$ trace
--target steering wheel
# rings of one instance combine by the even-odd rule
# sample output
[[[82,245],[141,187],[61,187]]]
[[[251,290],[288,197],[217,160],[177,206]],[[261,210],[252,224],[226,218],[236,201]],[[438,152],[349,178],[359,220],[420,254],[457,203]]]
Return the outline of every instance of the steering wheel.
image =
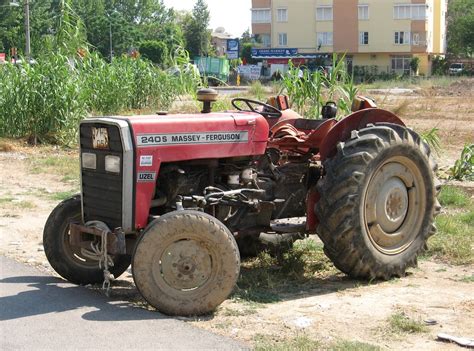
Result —
[[[260,114],[265,117],[274,118],[279,118],[282,116],[282,112],[276,108],[268,104],[259,101],[243,98],[234,98],[231,102],[233,107],[239,111],[248,112],[252,112]],[[249,110],[242,109],[241,107],[236,104],[240,102],[245,103],[249,108]],[[254,105],[261,106],[263,107],[263,110],[257,110]]]

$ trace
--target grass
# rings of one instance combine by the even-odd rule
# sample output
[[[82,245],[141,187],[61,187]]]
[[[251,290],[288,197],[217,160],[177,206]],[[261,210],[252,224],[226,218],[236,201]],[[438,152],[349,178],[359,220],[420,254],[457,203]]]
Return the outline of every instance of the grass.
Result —
[[[376,81],[372,83],[364,85],[364,89],[382,89],[405,88],[420,88],[427,89],[435,87],[445,88],[456,82],[459,79],[455,77],[442,76],[440,77],[434,77],[426,78],[418,77],[414,78],[410,77],[400,79],[388,80],[386,81],[382,80]]]
[[[264,252],[254,259],[245,260],[242,265],[241,274],[232,298],[248,304],[262,304],[279,302],[284,294],[293,293],[319,286],[321,281],[321,277],[337,273],[337,271],[330,261],[325,255],[322,249],[322,244],[312,239],[307,239],[298,241],[294,244],[293,249],[279,257],[273,257],[268,253]]]
[[[442,206],[457,207],[464,207],[470,204],[470,198],[468,194],[462,190],[456,187],[452,186],[444,186],[439,194],[438,198]]]
[[[473,274],[469,276],[465,276],[463,277],[458,281],[462,282],[469,283],[474,283],[474,274]]]
[[[70,198],[78,193],[78,191],[74,190],[70,190],[72,191],[57,192],[53,193],[48,196],[51,200],[62,201],[66,199]]]
[[[255,351],[310,351],[318,350],[339,351],[376,351],[380,350],[380,347],[366,343],[357,341],[339,340],[329,345],[322,345],[319,341],[312,339],[308,336],[303,334],[304,335],[298,335],[290,339],[280,340],[276,337],[260,335],[255,336],[254,340],[255,342]]]
[[[376,351],[381,350],[381,348],[375,345],[368,344],[363,342],[355,341],[340,340],[333,344],[328,348],[328,350],[333,351]]]
[[[436,218],[436,222],[438,233],[431,238],[428,243],[429,248],[425,255],[445,261],[451,264],[461,265],[474,263],[474,236],[471,234],[474,233],[474,201],[470,199],[468,194],[458,188],[450,186],[446,186],[442,188],[439,197],[440,203],[445,207],[445,211]]]
[[[54,174],[62,176],[62,182],[68,182],[73,181],[78,182],[80,175],[80,170],[79,166],[78,155],[56,155],[52,156],[38,157],[33,157],[29,159],[30,172],[34,174]]]
[[[427,328],[422,321],[413,319],[408,316],[403,312],[396,312],[390,316],[389,321],[389,327],[391,332],[399,334],[400,333],[404,334],[405,333],[413,334],[416,333],[423,333],[427,331]]]
[[[0,198],[0,208],[5,209],[32,209],[38,207],[33,203],[29,201],[23,200],[19,200],[15,198],[11,197],[7,196],[9,197]]]
[[[308,336],[304,335],[297,336],[291,339],[283,340],[274,340],[276,339],[269,336],[256,335],[255,339],[255,351],[287,351],[291,350],[306,351],[311,351],[321,349],[321,344],[317,341],[310,339]]]

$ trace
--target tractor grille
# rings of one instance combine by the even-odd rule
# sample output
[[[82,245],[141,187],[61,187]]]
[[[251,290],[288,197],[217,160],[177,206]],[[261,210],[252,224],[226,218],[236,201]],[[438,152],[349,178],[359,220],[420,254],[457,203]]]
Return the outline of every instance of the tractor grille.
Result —
[[[80,139],[81,153],[92,153],[96,155],[96,170],[81,168],[82,180],[82,200],[84,220],[86,222],[93,220],[101,221],[107,224],[111,230],[122,226],[123,161],[123,148],[119,128],[115,126],[97,123],[82,123],[80,130]],[[107,128],[109,139],[109,150],[104,150],[94,149],[92,145],[92,127],[97,128]],[[105,171],[105,156],[108,155],[120,156],[121,162],[121,170],[120,174],[111,173]]]

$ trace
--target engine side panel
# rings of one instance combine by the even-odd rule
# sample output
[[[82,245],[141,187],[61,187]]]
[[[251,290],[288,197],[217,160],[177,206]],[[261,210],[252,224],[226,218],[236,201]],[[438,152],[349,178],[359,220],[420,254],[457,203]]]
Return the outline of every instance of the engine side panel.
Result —
[[[267,146],[269,130],[268,122],[261,115],[246,113],[241,114],[213,113],[214,114],[135,117],[129,119],[133,131],[136,148],[136,169],[135,224],[137,229],[147,226],[150,204],[156,188],[157,178],[162,163],[202,159],[216,159],[234,157],[264,155]]]

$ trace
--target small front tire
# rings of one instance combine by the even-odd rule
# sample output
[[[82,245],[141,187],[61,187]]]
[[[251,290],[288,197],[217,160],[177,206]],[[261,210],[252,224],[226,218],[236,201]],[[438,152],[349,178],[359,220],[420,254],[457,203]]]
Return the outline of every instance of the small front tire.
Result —
[[[151,223],[139,239],[132,260],[132,270],[135,283],[138,289],[147,302],[162,312],[169,315],[201,315],[211,312],[229,296],[235,286],[240,270],[240,257],[237,245],[231,232],[217,219],[205,213],[195,211],[186,210],[172,212],[164,215]]]
[[[60,203],[51,213],[45,225],[43,236],[43,243],[46,256],[50,264],[57,273],[64,278],[69,281],[76,284],[93,284],[102,282],[104,278],[103,270],[99,268],[98,262],[82,255],[79,247],[72,246],[69,241],[69,227],[70,223],[77,223],[81,221],[81,199],[79,194]],[[130,256],[121,255],[113,258],[114,266],[109,268],[110,272],[117,278],[130,266]]]

